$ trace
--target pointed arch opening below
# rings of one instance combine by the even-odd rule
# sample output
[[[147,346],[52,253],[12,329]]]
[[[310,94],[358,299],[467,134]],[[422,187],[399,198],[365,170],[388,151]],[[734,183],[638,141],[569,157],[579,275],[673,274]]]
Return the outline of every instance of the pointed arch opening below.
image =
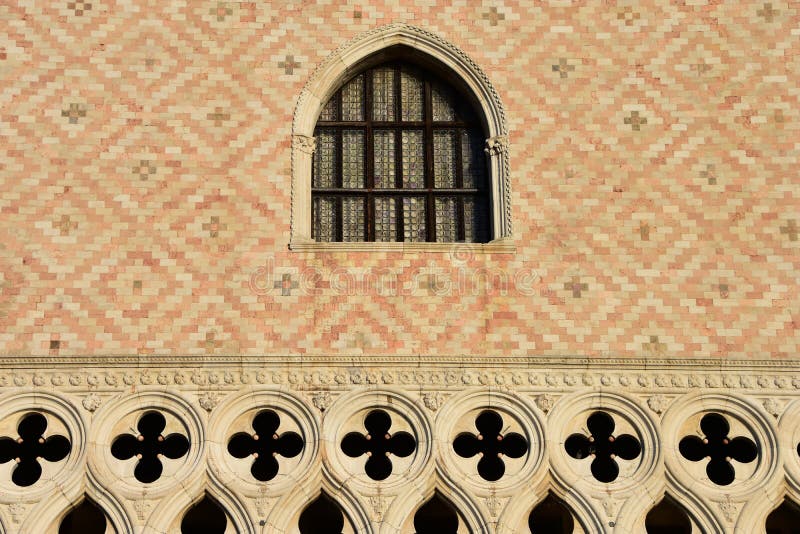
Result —
[[[436,492],[433,497],[421,506],[415,514],[413,523],[417,534],[457,534],[459,523],[458,515],[452,506],[447,502]]]
[[[780,506],[771,512],[767,517],[765,526],[766,534],[800,534],[800,506],[796,503],[786,498]]]
[[[575,528],[575,522],[573,514],[567,505],[550,492],[546,498],[542,501],[531,511],[528,521],[528,525],[531,533],[536,534],[544,533],[553,534],[570,534],[574,532]]]
[[[191,506],[185,513],[182,518],[180,528],[182,534],[227,534],[233,531],[224,509],[214,500],[207,493],[201,500]]]
[[[298,526],[300,534],[349,534],[353,531],[339,505],[328,495],[322,491],[318,497],[307,505],[300,515],[298,521]]]
[[[58,530],[58,534],[106,534],[114,531],[109,526],[109,522],[103,509],[88,497],[84,497],[80,504],[69,511],[60,522]]]
[[[648,512],[645,521],[645,526],[647,534],[691,534],[692,530],[692,523],[687,513],[675,500],[666,495],[661,501]]]

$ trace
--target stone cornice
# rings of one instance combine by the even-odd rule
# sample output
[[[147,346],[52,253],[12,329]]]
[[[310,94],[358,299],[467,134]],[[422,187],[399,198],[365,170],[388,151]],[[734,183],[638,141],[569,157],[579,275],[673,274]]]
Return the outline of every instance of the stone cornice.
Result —
[[[687,358],[618,357],[591,358],[580,356],[512,356],[474,355],[300,355],[295,354],[254,356],[248,355],[138,355],[124,354],[52,356],[9,354],[0,356],[0,369],[47,369],[100,366],[105,367],[160,367],[175,368],[181,366],[227,366],[233,365],[262,367],[350,367],[354,366],[373,367],[391,366],[395,367],[484,368],[494,368],[501,365],[507,370],[564,369],[590,369],[595,371],[620,369],[631,370],[684,370],[701,369],[705,371],[714,369],[725,370],[752,370],[765,369],[792,372],[800,371],[800,359]]]

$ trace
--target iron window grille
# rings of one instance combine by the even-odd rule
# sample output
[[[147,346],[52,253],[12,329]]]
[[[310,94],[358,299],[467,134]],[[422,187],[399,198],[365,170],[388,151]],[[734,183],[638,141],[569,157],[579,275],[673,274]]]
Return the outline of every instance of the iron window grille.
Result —
[[[401,62],[391,62],[368,69],[355,75],[338,90],[323,108],[315,128],[316,147],[312,169],[312,238],[322,242],[362,241],[408,242],[488,242],[490,233],[489,189],[483,131],[467,99],[452,87],[427,70]]]

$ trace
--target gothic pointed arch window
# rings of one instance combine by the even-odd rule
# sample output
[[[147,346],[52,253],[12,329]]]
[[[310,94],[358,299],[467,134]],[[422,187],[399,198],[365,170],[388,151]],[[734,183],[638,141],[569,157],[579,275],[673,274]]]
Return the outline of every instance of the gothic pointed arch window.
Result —
[[[483,149],[484,133],[467,98],[431,70],[399,58],[364,69],[350,78],[328,101],[321,113],[315,129],[316,148],[312,167],[312,237],[318,241],[447,242],[487,242],[490,230],[487,166]]]
[[[436,249],[443,243],[470,243],[473,248],[512,253],[510,195],[505,118],[497,93],[480,67],[459,49],[426,30],[399,23],[369,31],[333,53],[315,71],[300,96],[294,115],[292,149],[292,211],[290,248],[294,250],[346,249],[351,250]]]

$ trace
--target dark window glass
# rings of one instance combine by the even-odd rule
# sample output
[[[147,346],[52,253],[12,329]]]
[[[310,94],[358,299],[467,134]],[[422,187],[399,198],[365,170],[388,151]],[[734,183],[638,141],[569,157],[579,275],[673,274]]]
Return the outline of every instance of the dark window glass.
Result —
[[[486,157],[483,150],[484,136],[466,99],[431,73],[406,64],[393,62],[369,69],[353,77],[338,90],[322,110],[315,129],[316,146],[312,174],[312,236],[318,241],[486,242],[489,238],[489,199]]]

